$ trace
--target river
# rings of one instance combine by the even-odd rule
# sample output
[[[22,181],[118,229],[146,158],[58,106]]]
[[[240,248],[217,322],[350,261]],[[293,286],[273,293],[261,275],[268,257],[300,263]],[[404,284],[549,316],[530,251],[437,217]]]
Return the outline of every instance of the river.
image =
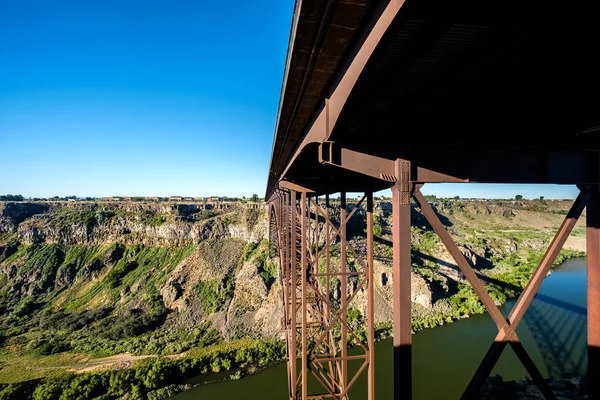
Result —
[[[582,375],[587,373],[586,288],[585,258],[574,258],[564,263],[545,279],[538,294],[517,330],[522,343],[544,376],[559,377],[565,372]],[[497,329],[489,315],[479,315],[431,329],[426,329],[413,335],[413,399],[458,399],[497,334]],[[287,398],[287,381],[285,363],[279,363],[265,370],[238,380],[200,386],[172,397],[177,400],[208,399],[230,400],[247,399],[280,400]],[[376,398],[381,399],[392,399],[393,349],[391,339],[376,342]],[[508,345],[492,373],[501,375],[506,380],[519,380],[529,376],[512,350]],[[350,399],[365,399],[366,380],[363,374],[350,393]],[[500,308],[506,317],[515,302],[511,301]]]

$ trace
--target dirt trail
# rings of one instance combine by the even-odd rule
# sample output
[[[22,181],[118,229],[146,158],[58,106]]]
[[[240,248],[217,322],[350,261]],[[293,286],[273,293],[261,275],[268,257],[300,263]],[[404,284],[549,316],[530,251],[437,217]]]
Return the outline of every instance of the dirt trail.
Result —
[[[118,369],[125,369],[130,368],[133,362],[149,358],[157,358],[159,355],[145,355],[135,356],[129,353],[121,353],[113,356],[95,359],[90,357],[82,359],[80,363],[57,367],[50,367],[38,368],[41,369],[64,369],[70,372],[77,373],[84,373],[102,370],[111,368]],[[163,357],[169,359],[177,359],[182,357],[184,353],[171,355]]]

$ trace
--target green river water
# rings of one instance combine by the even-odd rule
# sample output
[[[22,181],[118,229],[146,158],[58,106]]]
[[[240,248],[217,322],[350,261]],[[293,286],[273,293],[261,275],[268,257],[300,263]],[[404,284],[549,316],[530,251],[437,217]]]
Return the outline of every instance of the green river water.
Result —
[[[565,371],[578,375],[587,374],[586,290],[585,258],[576,258],[566,262],[545,279],[538,294],[517,330],[522,343],[544,376],[560,377]],[[488,314],[472,316],[466,319],[416,333],[413,337],[412,359],[413,379],[413,399],[458,399],[497,334],[497,328]],[[287,398],[287,381],[285,363],[279,363],[255,374],[236,380],[204,385],[176,395],[171,399],[182,400],[216,399],[221,400],[257,399],[266,400],[282,400]],[[378,400],[392,398],[393,386],[393,350],[391,338],[376,343],[376,396]],[[511,349],[507,347],[492,373],[502,375],[505,380],[523,379],[528,375]],[[350,399],[366,399],[366,380],[364,373],[350,392]],[[515,302],[511,301],[500,308],[506,317]],[[358,367],[351,364],[350,369]]]

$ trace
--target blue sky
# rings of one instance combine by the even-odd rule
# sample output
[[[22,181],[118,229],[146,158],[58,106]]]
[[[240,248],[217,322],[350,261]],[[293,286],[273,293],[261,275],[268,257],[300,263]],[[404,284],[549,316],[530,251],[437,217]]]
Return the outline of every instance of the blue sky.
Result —
[[[293,9],[293,0],[282,0],[209,2],[194,0],[161,1],[153,0],[0,0],[0,194],[17,193],[29,196],[185,195],[190,196],[218,195],[245,196],[264,195]],[[572,187],[509,187],[470,185],[428,185],[423,192],[442,196],[481,197],[512,197],[519,192],[526,197],[573,198],[577,191]]]

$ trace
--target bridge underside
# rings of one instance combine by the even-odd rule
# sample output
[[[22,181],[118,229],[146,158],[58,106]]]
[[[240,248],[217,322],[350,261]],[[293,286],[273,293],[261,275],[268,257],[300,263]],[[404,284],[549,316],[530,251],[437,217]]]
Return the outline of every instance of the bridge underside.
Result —
[[[359,21],[343,62],[333,63],[330,57],[319,64],[305,94],[296,99],[297,114],[281,114],[273,152],[267,197],[281,178],[296,183],[322,194],[346,190],[353,184],[360,190],[379,190],[392,185],[383,181],[360,182],[362,178],[339,169],[324,169],[319,163],[317,146],[324,141],[335,142],[339,147],[391,160],[402,159],[411,161],[413,168],[432,170],[459,180],[493,183],[553,183],[574,184],[600,181],[600,169],[598,165],[600,122],[600,59],[594,50],[600,46],[600,25],[594,20],[595,12],[591,1],[568,6],[560,2],[529,1],[520,3],[465,0],[450,2],[439,0],[408,0],[403,1],[366,1],[366,11],[352,16]],[[336,22],[352,11],[341,1],[341,12],[333,17]],[[311,50],[327,55],[332,52],[335,36],[324,48]],[[298,76],[306,73],[304,66],[299,65]],[[304,109],[314,104],[312,114]],[[321,94],[321,102],[312,100]],[[430,181],[446,181],[438,177]]]
[[[288,332],[290,399],[328,398],[345,399],[352,385],[345,352],[354,328],[345,322],[358,280],[368,299],[372,299],[372,230],[367,229],[363,254],[354,252],[363,262],[364,281],[356,271],[346,270],[348,259],[330,271],[329,246],[347,247],[345,200],[339,212],[339,223],[328,223],[330,207],[321,197],[327,194],[353,192],[366,193],[365,206],[351,209],[373,227],[369,201],[376,190],[393,189],[393,276],[394,298],[395,399],[411,397],[410,236],[410,201],[415,200],[498,326],[498,335],[466,390],[463,398],[475,398],[505,346],[510,345],[547,398],[555,398],[520,342],[515,329],[582,211],[587,205],[588,283],[588,333],[590,398],[600,398],[600,196],[598,189],[600,181],[600,61],[595,49],[600,48],[600,29],[593,4],[529,1],[517,3],[501,2],[422,0],[389,1],[345,0],[323,2],[304,0],[297,14],[277,127],[266,194],[272,206],[272,239],[279,245]],[[508,319],[504,318],[418,188],[424,184],[443,182],[528,183],[575,184],[582,191]],[[372,325],[368,327],[360,372],[368,374],[369,390],[362,398],[373,399]],[[330,282],[321,282],[321,258],[329,275],[340,283],[339,298],[332,302]],[[307,226],[313,217],[315,230],[328,238],[324,243]],[[373,302],[368,300],[365,315],[371,324]],[[311,373],[319,383],[314,388],[309,381]],[[320,28],[311,37],[311,24]],[[329,345],[318,339],[329,335]]]

